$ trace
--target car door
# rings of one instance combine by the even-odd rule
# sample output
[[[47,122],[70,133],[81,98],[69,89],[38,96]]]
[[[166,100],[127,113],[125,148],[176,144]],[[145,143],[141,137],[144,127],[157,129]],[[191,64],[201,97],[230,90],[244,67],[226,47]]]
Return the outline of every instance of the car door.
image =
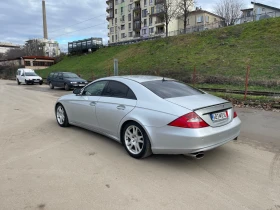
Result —
[[[70,111],[69,115],[70,121],[83,127],[85,127],[92,130],[98,130],[98,125],[96,115],[96,107],[97,101],[98,101],[103,90],[107,83],[107,81],[98,81],[96,82],[91,84],[84,88],[81,95],[78,95],[74,96],[73,100],[69,101],[67,106],[68,106]]]
[[[100,131],[118,138],[119,129],[119,125],[121,121],[127,114],[133,110],[136,105],[137,100],[134,94],[130,88],[124,84],[120,82],[116,81],[109,81],[102,94],[96,106],[96,114],[100,130]]]
[[[50,77],[50,81],[52,84],[52,85],[57,87],[57,83],[58,73],[54,73],[52,77]]]
[[[60,87],[64,87],[64,84],[63,73],[59,73],[57,79],[57,85],[55,86]]]

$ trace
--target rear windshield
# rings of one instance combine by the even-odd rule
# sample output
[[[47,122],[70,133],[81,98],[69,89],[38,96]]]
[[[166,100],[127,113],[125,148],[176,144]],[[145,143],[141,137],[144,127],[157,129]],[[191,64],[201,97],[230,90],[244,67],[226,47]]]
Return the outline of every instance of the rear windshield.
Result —
[[[193,88],[183,83],[177,82],[179,81],[168,80],[162,81],[164,80],[158,80],[154,81],[150,81],[141,83],[143,85],[151,91],[163,99],[168,98],[182,97],[187,96],[204,94],[203,92]]]

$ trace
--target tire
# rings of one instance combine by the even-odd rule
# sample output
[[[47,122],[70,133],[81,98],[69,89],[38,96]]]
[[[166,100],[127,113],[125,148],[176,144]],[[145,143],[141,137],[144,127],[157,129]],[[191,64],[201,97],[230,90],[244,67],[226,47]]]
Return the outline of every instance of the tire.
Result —
[[[134,122],[130,122],[126,124],[122,130],[122,141],[125,148],[129,155],[134,158],[138,159],[145,158],[151,155],[152,154],[150,141],[145,131],[138,123]],[[133,139],[129,137],[129,136],[133,136]],[[141,142],[138,141],[142,140],[141,141]]]
[[[21,81],[20,83],[18,79],[17,80],[17,84],[20,85],[21,85]]]
[[[70,89],[69,85],[67,84],[65,84],[64,87],[66,91],[69,91]]]
[[[50,89],[54,89],[54,87],[52,83],[50,81],[49,85]]]
[[[64,127],[68,127],[69,125],[68,117],[66,112],[62,104],[60,104],[60,103],[56,105],[55,114],[57,122],[60,125],[58,126]]]
[[[39,85],[42,85],[43,83],[44,82],[40,82]]]

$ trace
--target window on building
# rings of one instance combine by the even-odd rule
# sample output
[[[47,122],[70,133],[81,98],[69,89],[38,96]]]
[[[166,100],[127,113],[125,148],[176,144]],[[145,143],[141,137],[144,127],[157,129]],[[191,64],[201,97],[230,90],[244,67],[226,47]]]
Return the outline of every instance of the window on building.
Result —
[[[131,4],[130,5],[129,3],[128,8],[129,13],[132,9],[133,5]]]
[[[121,0],[122,4],[124,1],[125,0]]]
[[[117,33],[117,26],[115,26],[115,33]]]
[[[111,19],[111,24],[114,25],[114,19]]]
[[[121,21],[125,21],[125,16],[123,15],[121,19]]]
[[[31,66],[31,62],[29,61],[25,61],[25,66]]]
[[[149,28],[149,34],[153,34],[154,32],[154,28],[152,27],[153,28]]]
[[[131,30],[131,23],[129,23],[129,30]]]
[[[203,16],[199,16],[198,18],[197,16],[197,23],[202,23],[203,21]]]
[[[262,11],[265,11],[265,8],[262,8]]]
[[[147,19],[144,19],[144,27],[148,26],[147,25]]]
[[[147,6],[147,0],[144,0],[144,6]]]
[[[115,24],[117,24],[117,18],[115,18]]]
[[[142,29],[142,34],[145,35],[147,34],[147,30],[146,29]]]
[[[125,30],[125,25],[121,25],[121,30]]]
[[[121,16],[123,13],[123,7],[121,7]]]
[[[118,36],[116,34],[115,36],[115,40],[117,43],[118,39]]]
[[[110,30],[111,33],[115,32],[114,31],[114,27],[111,27]]]
[[[117,14],[117,9],[115,9],[115,14]]]
[[[151,6],[153,4],[153,0],[152,0],[149,1]]]
[[[142,17],[147,17],[147,9],[143,9],[145,10],[142,10]]]
[[[112,40],[110,41],[114,42],[114,35],[112,35]]]
[[[187,25],[191,24],[189,23],[189,19],[187,19]]]
[[[214,19],[215,23],[217,20],[215,17]]]
[[[132,32],[129,32],[129,37],[132,37]]]
[[[131,14],[132,13],[128,14],[128,21],[131,21]]]
[[[115,0],[115,5],[118,5],[118,0]]]
[[[150,17],[149,20],[149,26],[153,25],[152,24],[152,17]]]
[[[151,7],[151,14],[154,14],[154,7]]]
[[[206,16],[206,22],[209,23],[209,16]]]
[[[121,33],[121,38],[125,38],[125,36],[126,38],[125,33]]]

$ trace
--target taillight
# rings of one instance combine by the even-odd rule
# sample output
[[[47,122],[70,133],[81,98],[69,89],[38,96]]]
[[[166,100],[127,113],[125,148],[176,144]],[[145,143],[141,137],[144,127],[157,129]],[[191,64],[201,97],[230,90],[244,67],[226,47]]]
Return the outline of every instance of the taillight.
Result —
[[[234,110],[234,114],[233,118],[236,118],[237,116],[236,110],[235,112]]]
[[[193,112],[190,113],[180,117],[168,124],[170,126],[185,128],[202,128],[210,126],[200,117],[195,113]]]

